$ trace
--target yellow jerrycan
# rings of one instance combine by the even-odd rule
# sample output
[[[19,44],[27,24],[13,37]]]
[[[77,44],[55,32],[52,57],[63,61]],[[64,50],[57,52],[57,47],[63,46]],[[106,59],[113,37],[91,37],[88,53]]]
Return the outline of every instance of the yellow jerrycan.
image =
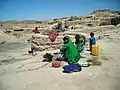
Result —
[[[92,45],[92,55],[94,56],[98,56],[99,54],[99,46],[97,42],[95,45]]]

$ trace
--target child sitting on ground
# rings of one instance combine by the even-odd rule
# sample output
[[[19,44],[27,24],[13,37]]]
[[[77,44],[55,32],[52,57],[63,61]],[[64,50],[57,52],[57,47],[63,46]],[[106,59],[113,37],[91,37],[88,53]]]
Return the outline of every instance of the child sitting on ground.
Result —
[[[85,40],[83,36],[83,38],[79,36],[81,35],[77,34],[75,37],[76,41],[75,40],[76,47],[79,53],[80,53],[84,50]],[[83,39],[84,39],[84,40],[83,41]]]

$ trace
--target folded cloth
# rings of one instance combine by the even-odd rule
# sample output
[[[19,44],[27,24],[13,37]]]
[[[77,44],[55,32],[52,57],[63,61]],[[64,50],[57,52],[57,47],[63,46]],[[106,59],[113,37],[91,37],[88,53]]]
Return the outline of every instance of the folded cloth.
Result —
[[[63,57],[63,54],[61,53],[57,53],[56,55],[55,53],[52,59],[55,60],[61,61]]]
[[[80,67],[89,67],[91,65],[86,61],[82,61],[82,60],[78,63],[82,66]]]
[[[81,71],[82,68],[81,67],[79,64],[68,64],[70,65],[63,66],[63,70],[64,68],[63,73],[68,73],[77,72]]]
[[[61,62],[59,61],[52,61],[52,67],[57,68],[61,66]]]

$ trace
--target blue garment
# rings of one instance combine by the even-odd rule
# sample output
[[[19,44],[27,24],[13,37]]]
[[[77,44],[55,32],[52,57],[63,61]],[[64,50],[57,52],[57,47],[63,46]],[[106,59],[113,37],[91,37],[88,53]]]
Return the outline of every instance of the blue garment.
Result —
[[[90,45],[92,45],[96,44],[96,41],[94,37],[90,37],[89,41],[90,39]]]
[[[64,68],[63,72],[66,73],[78,72],[81,71],[82,68],[81,67],[79,64],[68,64],[70,65],[63,66],[63,70]]]
[[[90,52],[92,49],[92,45],[95,45],[96,43],[95,37],[93,36],[92,36],[89,38],[90,42]]]

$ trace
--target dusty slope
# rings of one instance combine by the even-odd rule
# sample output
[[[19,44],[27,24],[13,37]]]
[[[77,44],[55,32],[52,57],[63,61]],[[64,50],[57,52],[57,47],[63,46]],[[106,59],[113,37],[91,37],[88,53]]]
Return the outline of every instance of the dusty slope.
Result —
[[[31,59],[25,59],[23,58],[19,60],[21,61],[15,62],[11,62],[13,63],[7,62],[8,63],[2,62],[2,65],[0,65],[0,90],[63,90],[67,89],[72,90],[119,90],[120,86],[119,87],[120,79],[120,70],[119,72],[120,64],[120,59],[119,61],[120,55],[120,49],[119,44],[120,46],[120,42],[117,38],[116,40],[109,38],[104,38],[101,40],[99,40],[99,42],[101,49],[102,50],[100,59],[102,62],[102,66],[92,66],[88,68],[83,68],[83,70],[81,72],[69,74],[63,74],[62,72],[62,68],[56,68],[58,69],[52,68],[50,62],[49,64],[41,62],[42,60],[42,55],[47,52],[46,51],[38,53],[39,54],[35,57],[32,57],[28,55],[25,54],[27,49],[29,49],[27,47],[19,50],[18,51],[16,54],[16,51],[13,51],[16,58],[15,58],[16,60],[18,56],[16,55],[18,53],[22,55],[22,57],[28,57]],[[113,35],[114,30],[108,33],[108,32],[105,33],[109,34],[109,37],[114,36],[114,37],[118,36],[119,39],[119,37],[116,32]],[[88,52],[84,52],[84,54],[88,57],[90,56]],[[23,51],[21,54],[20,51],[23,50]],[[46,66],[42,66],[45,64],[47,64]],[[115,30],[118,31],[119,33],[119,30]],[[12,59],[13,61],[15,60],[13,59]]]
[[[38,89],[45,90],[60,90],[64,89],[75,90],[113,90],[119,90],[120,76],[119,77],[120,71],[119,72],[120,61],[119,59],[120,57],[119,55],[120,49],[118,46],[118,43],[115,44],[115,43],[107,41],[102,40],[98,42],[102,43],[101,46],[101,47],[103,50],[105,56],[108,56],[105,58],[101,58],[102,63],[103,62],[102,66],[98,67],[92,66],[88,68],[84,68],[81,72],[68,75],[69,74],[64,74],[61,72],[62,70],[61,68],[55,69],[56,68],[51,68],[49,63],[47,66],[41,67],[41,66],[46,63],[41,63],[41,61],[42,53],[35,57],[28,60],[23,61],[10,64],[3,66],[0,67],[2,72],[0,77],[1,85],[2,85],[0,90],[40,90]],[[116,47],[117,47],[116,49],[112,50],[112,53],[111,50],[112,48]],[[111,46],[109,47],[108,48],[108,43]],[[115,53],[118,52],[117,54]]]
[[[9,41],[10,40],[10,36],[6,34],[1,30],[0,31],[0,41]]]
[[[4,32],[0,27],[0,42],[6,41],[7,42],[12,42],[16,41],[16,38],[13,36],[9,36],[8,34],[4,33]]]

